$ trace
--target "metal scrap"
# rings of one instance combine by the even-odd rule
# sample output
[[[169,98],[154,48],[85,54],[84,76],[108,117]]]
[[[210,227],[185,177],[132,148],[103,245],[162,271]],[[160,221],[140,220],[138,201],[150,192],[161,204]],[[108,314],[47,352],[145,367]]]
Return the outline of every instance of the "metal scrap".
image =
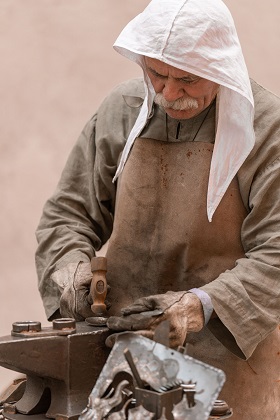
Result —
[[[126,419],[133,420],[143,419],[178,420],[184,419],[203,420],[207,419],[225,380],[225,376],[222,371],[199,361],[154,341],[139,335],[131,333],[124,333],[119,335],[115,344],[90,395],[87,406],[80,416],[80,420],[122,420]],[[100,414],[100,408],[103,403],[105,407],[108,399],[108,391],[110,387],[117,392],[117,376],[127,373],[133,377],[133,383],[128,384],[132,393],[127,400],[123,397],[122,404],[117,407],[111,407],[107,414]]]

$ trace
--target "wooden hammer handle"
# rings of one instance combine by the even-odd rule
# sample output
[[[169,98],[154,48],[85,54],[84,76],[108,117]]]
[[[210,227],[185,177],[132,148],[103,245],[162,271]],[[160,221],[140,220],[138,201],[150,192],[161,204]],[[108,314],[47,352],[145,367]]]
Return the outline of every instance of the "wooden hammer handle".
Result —
[[[107,265],[107,261],[106,257],[93,257],[91,261],[91,269],[93,276],[91,284],[90,291],[93,301],[91,308],[92,312],[97,316],[106,316],[107,312],[105,301],[107,293],[107,283],[106,279]]]

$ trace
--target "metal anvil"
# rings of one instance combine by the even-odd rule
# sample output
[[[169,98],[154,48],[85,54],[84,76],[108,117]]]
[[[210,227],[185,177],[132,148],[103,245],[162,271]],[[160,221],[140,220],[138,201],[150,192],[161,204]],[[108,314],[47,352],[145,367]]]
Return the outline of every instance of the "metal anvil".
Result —
[[[70,319],[53,320],[53,327],[41,328],[40,322],[32,322],[14,323],[11,335],[0,337],[0,366],[25,374],[27,378],[25,391],[21,399],[15,403],[15,413],[32,414],[45,413],[46,417],[58,419],[76,419],[87,405],[88,397],[105,363],[110,350],[105,346],[105,341],[109,333],[108,329],[103,327],[92,327],[83,322],[76,323]],[[16,418],[17,414],[4,410],[4,416],[11,419]]]

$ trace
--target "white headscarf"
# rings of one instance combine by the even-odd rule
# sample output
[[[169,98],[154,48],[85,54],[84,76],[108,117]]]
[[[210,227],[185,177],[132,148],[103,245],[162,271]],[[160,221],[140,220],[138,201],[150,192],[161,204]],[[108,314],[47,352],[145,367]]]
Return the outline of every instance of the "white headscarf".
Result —
[[[136,62],[143,68],[146,94],[141,110],[127,141],[114,180],[118,177],[124,166],[131,148],[135,139],[141,132],[151,111],[155,92],[144,68],[144,56],[154,58],[174,67],[210,80],[220,85],[217,109],[218,122],[208,184],[207,207],[207,214],[210,222],[219,203],[233,178],[252,149],[255,142],[255,136],[253,128],[254,104],[248,73],[235,27],[231,14],[225,5],[221,0],[152,0],[144,11],[133,19],[123,30],[113,46],[119,53]]]

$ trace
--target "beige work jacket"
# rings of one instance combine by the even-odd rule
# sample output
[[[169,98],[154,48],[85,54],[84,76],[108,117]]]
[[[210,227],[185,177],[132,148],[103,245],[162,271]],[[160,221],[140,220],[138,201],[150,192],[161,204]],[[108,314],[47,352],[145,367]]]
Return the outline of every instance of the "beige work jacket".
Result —
[[[208,327],[220,341],[241,357],[249,358],[258,344],[278,327],[280,312],[280,157],[280,99],[252,81],[255,104],[255,121],[256,145],[237,174],[241,196],[248,215],[245,219],[241,231],[241,238],[246,257],[238,259],[235,267],[222,273],[212,282],[202,287],[211,297],[215,310],[219,317],[218,321],[210,322]],[[60,294],[56,285],[50,278],[51,274],[71,262],[88,261],[110,237],[113,225],[116,191],[116,186],[112,181],[122,149],[138,114],[144,95],[142,79],[136,79],[120,85],[106,98],[96,114],[89,122],[79,138],[70,155],[55,193],[47,202],[37,231],[38,247],[36,258],[39,281],[39,288],[44,304],[48,318],[58,309]],[[146,127],[140,136],[169,141],[191,141],[201,121],[201,116],[188,120],[183,124],[180,137],[176,139],[177,128],[174,122],[165,118],[165,114],[155,107]],[[208,127],[215,124],[215,113],[209,113]],[[207,134],[202,128],[200,141],[207,140]]]

